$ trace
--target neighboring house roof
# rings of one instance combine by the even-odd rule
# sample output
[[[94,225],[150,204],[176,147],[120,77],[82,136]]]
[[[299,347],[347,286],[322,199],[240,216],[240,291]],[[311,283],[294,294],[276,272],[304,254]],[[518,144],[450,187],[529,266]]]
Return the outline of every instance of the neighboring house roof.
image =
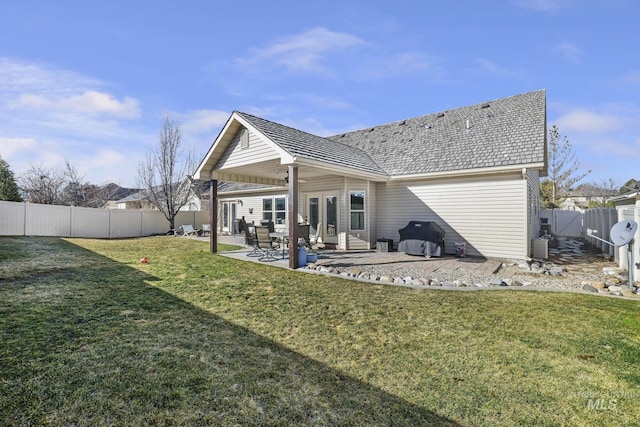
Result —
[[[224,181],[219,181],[217,187],[220,194],[248,191],[267,190],[276,187],[270,186],[255,184],[228,182]],[[203,180],[192,180],[192,188],[200,199],[208,198],[209,190],[209,181]],[[146,193],[147,192],[138,190],[139,191],[117,201],[117,203],[138,202],[145,200],[147,200]]]
[[[114,183],[109,183],[100,187],[101,194],[105,195],[107,200],[118,200],[128,196],[141,190],[140,189],[132,188],[125,188],[118,185]]]
[[[545,91],[541,90],[510,97],[418,117],[362,130],[334,136],[330,139],[364,150],[389,175],[406,175],[529,164],[545,164],[546,108]]]
[[[606,201],[609,202],[619,202],[630,201],[634,201],[640,198],[640,192],[636,191],[637,192],[631,192],[612,197],[607,199]]]
[[[131,194],[128,196],[121,199],[117,200],[117,203],[121,203],[136,202],[141,201],[146,199],[146,197],[145,192],[141,191],[138,191],[138,192]]]
[[[329,139],[318,136],[244,113],[236,111],[236,113],[243,118],[277,145],[294,157],[311,159],[348,167],[355,169],[381,174],[386,173],[367,154],[360,149]]]

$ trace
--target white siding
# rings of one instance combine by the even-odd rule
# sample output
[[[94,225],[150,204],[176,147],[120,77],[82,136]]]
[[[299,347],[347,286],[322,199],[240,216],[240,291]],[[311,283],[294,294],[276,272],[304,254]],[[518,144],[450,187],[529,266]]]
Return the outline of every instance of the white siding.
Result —
[[[465,241],[467,254],[472,255],[490,257],[523,259],[528,256],[527,222],[526,205],[528,201],[523,178],[521,173],[515,173],[509,176],[483,176],[475,178],[457,178],[417,182],[391,182],[378,184],[376,223],[378,237],[393,238],[396,244],[399,238],[398,230],[403,227],[411,220],[434,221],[445,230],[445,253],[455,253],[454,241]]]
[[[249,132],[249,147],[245,148],[241,148],[240,143],[240,132],[238,132],[223,154],[218,164],[217,169],[223,169],[233,167],[251,165],[265,160],[276,159],[280,157],[278,152],[270,145],[253,132]]]

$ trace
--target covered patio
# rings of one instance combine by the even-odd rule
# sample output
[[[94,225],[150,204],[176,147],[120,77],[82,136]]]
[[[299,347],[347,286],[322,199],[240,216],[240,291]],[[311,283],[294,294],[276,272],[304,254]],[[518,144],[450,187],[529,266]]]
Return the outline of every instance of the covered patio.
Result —
[[[301,204],[313,194],[319,203],[322,198],[331,200],[333,224],[328,224],[326,212],[310,226],[322,225],[335,241],[327,243],[346,249],[353,249],[359,246],[368,248],[374,236],[373,215],[361,215],[363,223],[353,234],[347,226],[348,204],[345,198],[351,189],[348,185],[355,182],[358,188],[372,193],[371,189],[375,182],[383,182],[389,177],[371,158],[362,155],[362,151],[353,147],[270,122],[244,113],[234,112],[193,176],[197,179],[210,181],[210,206],[219,206],[218,181],[259,185],[279,190],[286,195],[286,208],[275,211],[283,214],[282,232],[286,234],[289,241],[297,243],[299,236],[298,224],[306,221],[305,208]],[[288,259],[288,267],[292,269],[298,268],[298,253],[293,250]],[[217,252],[218,233],[210,233],[210,252]],[[211,209],[210,224],[219,224],[217,209]]]

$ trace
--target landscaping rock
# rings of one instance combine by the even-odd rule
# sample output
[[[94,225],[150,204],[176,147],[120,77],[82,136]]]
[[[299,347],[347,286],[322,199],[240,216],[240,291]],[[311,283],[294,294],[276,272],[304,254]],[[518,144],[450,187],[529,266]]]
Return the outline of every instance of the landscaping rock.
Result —
[[[605,289],[606,287],[606,285],[604,281],[582,281],[581,284],[581,286],[589,285],[597,289]]]
[[[548,271],[551,276],[562,276],[563,271],[564,273],[564,268],[560,267],[553,267],[548,270]]]
[[[586,291],[588,292],[597,293],[599,292],[597,288],[588,284],[584,284],[582,288]]]
[[[598,292],[609,295],[630,295],[634,298],[638,298],[637,289],[629,290],[626,286],[626,270],[621,269],[610,262],[608,266],[602,255],[598,260],[595,254],[585,254],[583,245],[570,243],[576,239],[558,239],[558,248],[549,248],[550,260],[544,261],[506,260],[500,263],[502,268],[491,272],[451,268],[438,269],[436,273],[429,273],[420,267],[415,268],[411,263],[404,265],[379,265],[335,264],[341,268],[334,268],[325,260],[306,266],[309,270],[345,276],[354,279],[369,280],[421,288],[426,286],[469,287],[475,288],[532,286],[546,288],[580,290],[592,293]],[[438,277],[423,277],[424,274],[438,274]],[[570,265],[569,270],[564,265]],[[557,276],[551,280],[550,276]]]
[[[431,279],[429,278],[420,278],[421,283],[425,286],[427,286],[431,285]]]
[[[621,268],[617,267],[603,267],[602,270],[603,274],[608,275],[618,275],[622,274],[623,270]]]
[[[620,282],[618,281],[612,281],[609,280],[605,281],[605,288],[608,288],[612,286],[619,286],[620,284]]]
[[[518,264],[518,268],[522,270],[529,271],[531,271],[532,266],[529,263],[525,262],[524,263]]]
[[[350,277],[357,277],[363,272],[359,269],[350,269],[346,271]]]
[[[623,296],[622,289],[622,287],[618,286],[609,286],[608,289],[610,294],[612,295],[619,296]]]
[[[622,294],[625,296],[633,296],[635,293],[635,288],[631,288],[631,289],[627,286],[623,287],[622,288]]]
[[[489,284],[493,286],[506,286],[506,284],[502,279],[498,278],[494,278],[490,280]]]

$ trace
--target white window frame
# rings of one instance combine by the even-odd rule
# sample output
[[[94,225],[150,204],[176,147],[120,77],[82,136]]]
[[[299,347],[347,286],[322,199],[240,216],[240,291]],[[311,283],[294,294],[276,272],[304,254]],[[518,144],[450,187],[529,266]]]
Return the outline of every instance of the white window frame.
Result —
[[[350,231],[366,231],[366,216],[367,218],[366,209],[366,190],[355,190],[349,192],[349,227]],[[352,205],[352,195],[362,194],[362,198],[363,202],[362,205],[362,209],[354,209]],[[355,228],[352,220],[354,212],[357,214],[362,213],[362,228]]]
[[[264,197],[262,200],[263,207],[262,218],[264,220],[270,220],[274,222],[274,224],[285,224],[287,216],[287,202],[286,197],[276,196],[278,197]],[[265,204],[266,200],[270,201],[271,209],[266,209]],[[282,205],[283,209],[277,209],[279,199],[283,201]],[[269,213],[270,218],[265,217]],[[281,221],[278,220],[281,219]]]

